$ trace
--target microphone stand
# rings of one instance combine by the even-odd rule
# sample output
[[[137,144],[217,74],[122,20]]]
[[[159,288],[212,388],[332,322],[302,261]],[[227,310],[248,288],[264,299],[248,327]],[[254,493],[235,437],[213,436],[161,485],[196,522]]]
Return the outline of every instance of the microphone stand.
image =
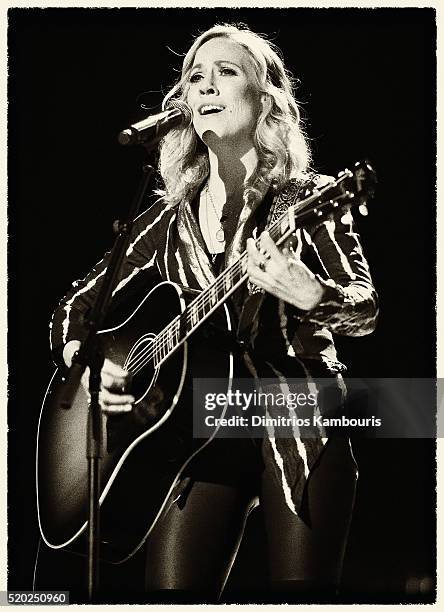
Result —
[[[135,195],[126,221],[116,221],[113,228],[117,233],[104,279],[87,322],[88,333],[73,358],[72,364],[67,373],[64,387],[59,402],[61,408],[67,409],[71,407],[81,382],[81,378],[86,368],[90,368],[89,384],[90,402],[88,412],[86,454],[88,465],[88,598],[92,603],[97,596],[99,583],[100,521],[100,460],[102,456],[102,444],[103,438],[102,415],[99,400],[101,381],[101,371],[104,360],[103,351],[97,333],[103,326],[108,310],[112,294],[129,242],[132,226],[139,211],[154,170],[150,164],[146,163],[142,166],[143,174],[137,191]]]

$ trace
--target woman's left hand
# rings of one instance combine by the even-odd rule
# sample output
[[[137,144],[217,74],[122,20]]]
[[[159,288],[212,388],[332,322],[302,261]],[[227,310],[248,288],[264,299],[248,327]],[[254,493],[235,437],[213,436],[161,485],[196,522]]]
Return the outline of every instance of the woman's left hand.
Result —
[[[287,248],[280,252],[267,232],[263,232],[260,237],[260,250],[256,249],[255,240],[250,238],[247,242],[249,280],[256,285],[276,297],[297,307],[302,310],[308,311],[315,307],[322,299],[324,289],[315,276],[303,262],[295,257],[294,252],[289,252]]]

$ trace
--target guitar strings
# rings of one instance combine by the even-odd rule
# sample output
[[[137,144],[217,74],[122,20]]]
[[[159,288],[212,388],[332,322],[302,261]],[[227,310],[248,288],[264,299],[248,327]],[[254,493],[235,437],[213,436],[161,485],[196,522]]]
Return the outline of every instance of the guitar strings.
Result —
[[[177,323],[180,322],[180,318],[185,314],[185,324],[190,324],[190,329],[187,329],[187,335],[195,326],[192,320],[196,318],[192,313],[192,311],[196,313],[198,318],[201,310],[205,316],[207,314],[206,305],[213,305],[211,294],[215,296],[216,302],[219,291],[229,281],[231,289],[233,280],[241,271],[241,275],[237,279],[238,283],[246,272],[242,269],[247,256],[245,251],[236,262],[219,276],[214,283],[205,290],[188,306],[187,310],[174,318],[168,325],[153,341],[150,346],[144,349],[134,357],[132,361],[128,363],[128,369],[134,374],[136,373],[148,363],[156,353],[161,355],[160,361],[167,356],[170,351],[168,346],[173,335],[177,336],[176,332],[170,333],[173,327],[177,327]],[[202,323],[198,319],[197,323]]]
[[[181,316],[185,315],[185,324],[191,324],[191,330],[186,329],[188,334],[193,328],[193,319],[199,319],[199,311],[203,309],[203,315],[207,314],[206,310],[206,306],[212,304],[212,295],[217,299],[219,291],[226,283],[229,276],[231,276],[230,285],[233,279],[242,269],[246,255],[245,251],[238,260],[228,269],[222,273],[210,287],[209,287],[190,304],[185,312],[175,317],[168,325],[153,341],[150,346],[144,349],[133,358],[132,362],[128,362],[128,368],[133,374],[137,374],[141,369],[146,366],[155,354],[160,355],[159,361],[167,357],[171,350],[169,346],[175,336],[177,349],[177,331]],[[273,239],[275,231],[282,222],[282,217],[268,229]],[[259,240],[255,242],[258,245]],[[237,280],[241,279],[243,274]]]
[[[206,309],[208,305],[214,306],[212,295],[214,295],[217,303],[219,290],[226,286],[229,278],[230,288],[233,286],[233,280],[240,281],[245,274],[244,265],[247,255],[245,251],[236,262],[219,276],[214,283],[203,292],[188,306],[187,311],[177,316],[168,325],[153,341],[150,346],[144,349],[134,357],[132,361],[128,363],[128,369],[134,374],[136,373],[148,363],[156,353],[160,355],[160,361],[166,357],[170,351],[169,345],[173,335],[177,338],[177,331],[181,328],[176,325],[180,322],[180,318],[185,314],[185,324],[190,324],[190,328],[187,331],[183,341],[190,332],[196,326],[193,321],[197,318],[198,325],[203,321],[199,319],[199,314],[202,310],[204,317],[208,312]],[[170,331],[174,326],[176,329],[171,335]],[[191,313],[191,310],[198,314],[196,316]]]
[[[185,314],[185,324],[191,324],[190,330],[187,326],[185,337],[181,340],[185,340],[187,336],[203,319],[199,320],[199,312],[203,310],[203,316],[207,315],[206,307],[210,304],[210,309],[218,299],[219,290],[226,286],[228,280],[232,288],[232,280],[240,271],[241,274],[237,281],[241,280],[246,271],[242,270],[247,254],[245,250],[240,257],[231,267],[226,270],[188,306],[186,310],[174,318],[155,338],[151,344],[133,357],[132,361],[128,362],[128,368],[133,374],[137,374],[156,354],[160,356],[159,362],[167,357],[171,351],[176,349],[179,344],[177,333],[180,329],[180,320]],[[280,227],[285,217],[291,209],[289,208],[284,215],[271,226],[268,231],[273,239],[280,237],[273,235]],[[295,220],[311,213],[313,211],[302,210],[295,216]],[[309,205],[311,201],[319,198],[322,192],[318,193],[307,199],[305,207]],[[335,201],[351,195],[352,194],[344,193],[336,196]],[[329,184],[327,191],[337,185]],[[197,316],[197,324],[192,323]],[[320,207],[328,205],[325,201]],[[259,239],[258,239],[255,246],[259,246]],[[170,346],[173,341],[177,346]]]
[[[220,290],[229,283],[231,289],[233,278],[237,277],[236,282],[239,282],[245,274],[246,270],[244,266],[246,262],[247,254],[245,250],[244,252],[234,264],[220,275],[213,284],[203,291],[188,307],[186,312],[181,314],[171,321],[169,325],[156,337],[150,347],[145,349],[133,360],[131,369],[138,367],[138,372],[144,365],[140,361],[147,357],[147,363],[157,351],[161,356],[161,360],[169,354],[169,345],[174,333],[177,343],[177,324],[183,314],[185,314],[186,318],[185,322],[191,324],[191,329],[187,333],[192,330],[194,326],[193,319],[199,319],[199,312],[202,311],[205,316],[207,314],[206,305],[214,306],[213,300],[217,301]],[[269,233],[273,239],[280,236],[275,236],[276,231],[283,222],[283,216],[269,228]],[[255,244],[259,246],[259,238]],[[174,326],[176,330],[170,333]]]
[[[187,311],[175,317],[161,333],[155,338],[150,346],[139,353],[128,366],[132,373],[136,373],[147,364],[157,352],[161,357],[160,361],[166,357],[170,351],[169,344],[172,338],[170,331],[175,326],[177,331],[177,324],[180,320],[181,316],[186,315],[185,324],[191,324],[191,328],[187,330],[187,335],[195,326],[192,319],[196,319],[192,312],[197,313],[197,320],[199,317],[199,313],[202,309],[204,317],[207,313],[206,309],[207,305],[214,306],[213,299],[217,302],[219,291],[229,281],[231,289],[233,279],[240,273],[236,281],[239,282],[246,273],[246,266],[244,270],[247,254],[245,250],[240,257],[231,267],[226,270],[188,306]],[[273,239],[275,238],[274,234],[283,220],[282,217],[270,227],[269,232]],[[259,247],[259,238],[255,243]],[[178,335],[173,331],[174,335]],[[198,321],[199,324],[203,321]]]
[[[207,315],[206,306],[214,306],[213,299],[217,302],[220,289],[227,285],[228,281],[230,285],[230,290],[233,285],[233,279],[237,278],[236,282],[239,282],[246,273],[246,264],[247,254],[245,250],[236,262],[216,279],[215,282],[206,289],[190,304],[185,312],[175,317],[153,341],[150,346],[144,349],[134,357],[132,361],[127,364],[128,369],[134,374],[138,373],[141,369],[146,366],[156,353],[160,355],[160,361],[166,357],[170,351],[169,344],[173,336],[177,337],[177,333],[172,328],[181,329],[176,325],[180,322],[180,318],[185,314],[185,323],[191,325],[191,329],[187,329],[187,335],[195,326],[192,321],[197,317],[197,321],[200,325],[199,316],[200,311],[203,311],[203,316]],[[273,239],[279,237],[274,235],[276,231],[282,223],[284,215],[271,226],[268,231]],[[256,246],[259,246],[260,239],[256,240]]]

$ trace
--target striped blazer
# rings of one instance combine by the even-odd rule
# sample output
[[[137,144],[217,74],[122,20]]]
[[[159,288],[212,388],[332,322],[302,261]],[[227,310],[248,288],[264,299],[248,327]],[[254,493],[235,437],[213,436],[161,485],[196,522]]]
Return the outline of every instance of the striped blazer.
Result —
[[[282,386],[288,378],[303,378],[309,390],[316,386],[316,378],[327,377],[335,379],[339,393],[345,393],[341,375],[347,368],[337,358],[332,334],[359,336],[370,333],[375,327],[377,315],[377,298],[366,259],[350,212],[336,211],[333,215],[308,227],[298,228],[287,244],[294,257],[300,258],[314,272],[324,288],[323,301],[310,312],[304,312],[268,294],[262,296],[259,310],[251,328],[250,350],[245,357],[247,367],[257,379],[274,378]],[[165,279],[195,290],[206,289],[216,278],[199,226],[195,198],[193,202],[184,201],[177,206],[165,205],[161,199],[136,219],[119,277],[112,295],[112,307],[121,304],[133,290],[146,287],[147,291]],[[277,436],[270,425],[262,445],[264,461],[271,465],[284,491],[288,506],[295,514],[299,511],[306,481],[326,442],[326,430],[318,425],[305,433],[292,428],[287,436]],[[282,214],[288,206],[299,202],[314,188],[323,186],[331,177],[312,175],[304,181],[291,180],[279,193],[269,192],[261,203],[245,202],[238,214],[224,213],[227,244],[224,266],[230,266],[245,249],[247,239]],[[82,340],[86,333],[85,318],[91,307],[106,270],[109,253],[83,279],[75,282],[56,308],[51,323],[51,346],[56,363],[61,366],[63,346],[72,339]],[[236,292],[233,300],[238,313],[244,302],[258,289],[248,284]]]

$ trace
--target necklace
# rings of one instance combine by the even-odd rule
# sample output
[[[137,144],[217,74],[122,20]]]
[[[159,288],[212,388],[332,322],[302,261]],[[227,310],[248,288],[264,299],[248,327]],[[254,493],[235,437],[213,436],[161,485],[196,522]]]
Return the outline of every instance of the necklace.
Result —
[[[206,197],[207,209],[208,207],[208,197],[210,201],[216,217],[219,224],[219,228],[216,232],[216,240],[220,243],[225,242],[225,238],[224,231],[221,221],[213,200],[209,187],[207,182],[206,189]]]

